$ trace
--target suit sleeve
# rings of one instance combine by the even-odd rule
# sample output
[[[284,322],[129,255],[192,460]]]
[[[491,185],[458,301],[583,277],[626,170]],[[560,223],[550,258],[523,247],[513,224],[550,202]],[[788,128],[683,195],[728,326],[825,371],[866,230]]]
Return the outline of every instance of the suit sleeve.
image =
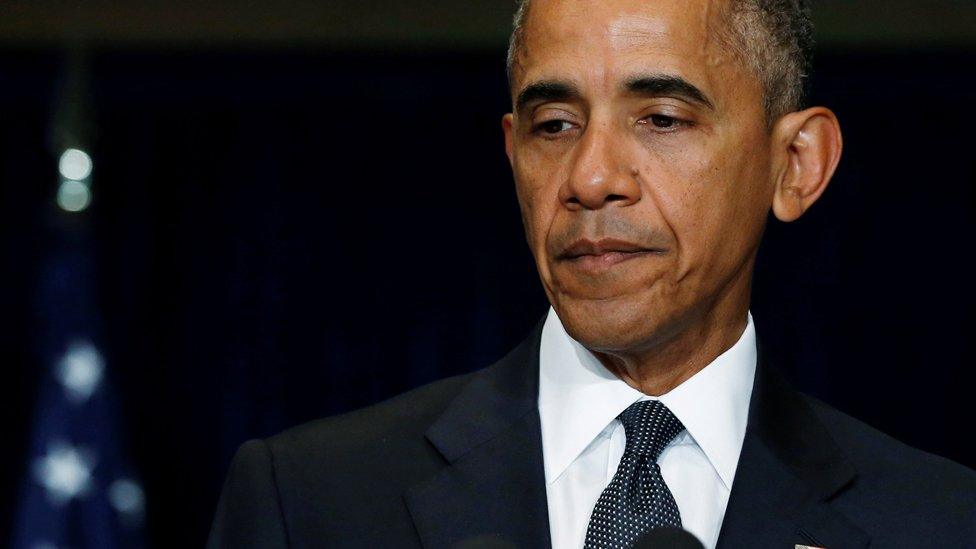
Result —
[[[275,478],[273,459],[270,449],[263,440],[251,440],[241,446],[234,457],[220,497],[206,549],[245,548],[285,548],[289,546]]]

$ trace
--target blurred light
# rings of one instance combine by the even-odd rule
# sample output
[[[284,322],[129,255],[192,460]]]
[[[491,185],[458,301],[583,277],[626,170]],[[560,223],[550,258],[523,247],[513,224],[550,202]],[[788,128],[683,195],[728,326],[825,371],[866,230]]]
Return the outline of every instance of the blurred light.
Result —
[[[102,358],[97,349],[90,343],[86,341],[79,341],[71,344],[67,351],[61,359],[56,373],[59,380],[65,388],[69,397],[76,402],[82,402],[88,399],[98,387],[103,377],[104,366]]]
[[[68,179],[62,181],[58,191],[57,198],[58,205],[64,210],[70,212],[79,212],[85,209],[89,206],[91,199],[91,193],[86,183],[79,181]]]
[[[109,486],[108,496],[111,504],[116,511],[124,515],[138,515],[142,514],[144,506],[144,496],[143,491],[137,483],[129,479],[118,479]]]
[[[69,148],[62,153],[59,162],[59,170],[61,174],[65,179],[78,181],[86,179],[91,173],[93,168],[91,157],[83,150],[73,148]]]
[[[34,465],[35,478],[45,487],[48,495],[55,504],[64,504],[74,498],[85,494],[90,487],[92,478],[91,474],[94,467],[94,460],[83,451],[64,443],[55,443],[49,450],[47,455],[37,460]]]

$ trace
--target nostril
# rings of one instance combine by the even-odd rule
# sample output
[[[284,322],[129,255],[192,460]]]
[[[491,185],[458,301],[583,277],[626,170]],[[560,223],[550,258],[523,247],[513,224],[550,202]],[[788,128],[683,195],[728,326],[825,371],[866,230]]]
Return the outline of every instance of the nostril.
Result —
[[[608,202],[619,201],[628,201],[629,199],[628,197],[624,195],[615,194],[611,194],[606,197],[606,201]]]

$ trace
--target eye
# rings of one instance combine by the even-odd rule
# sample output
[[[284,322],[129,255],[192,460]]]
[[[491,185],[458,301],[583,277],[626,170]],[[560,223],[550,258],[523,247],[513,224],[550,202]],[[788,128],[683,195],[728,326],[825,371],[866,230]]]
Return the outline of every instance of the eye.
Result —
[[[651,126],[650,130],[656,133],[670,133],[680,131],[686,127],[693,127],[695,124],[691,121],[663,114],[651,114],[637,121],[637,124]]]
[[[542,122],[537,125],[533,129],[534,132],[541,133],[547,135],[557,135],[572,128],[572,124],[568,121],[555,119],[556,120],[551,120]]]
[[[656,114],[647,118],[655,127],[663,129],[672,129],[680,124],[680,120],[669,116]]]

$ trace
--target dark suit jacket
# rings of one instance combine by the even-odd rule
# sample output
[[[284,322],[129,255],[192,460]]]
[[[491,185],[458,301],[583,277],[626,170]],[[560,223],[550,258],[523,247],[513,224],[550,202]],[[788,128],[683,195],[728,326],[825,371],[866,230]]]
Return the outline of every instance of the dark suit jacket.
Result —
[[[304,425],[270,438],[245,442],[233,460],[209,538],[208,548],[293,547],[548,547],[550,542],[537,397],[540,323],[530,337],[497,363],[475,373],[441,380],[366,409]],[[745,439],[718,544],[720,548],[789,548],[799,544],[830,548],[976,547],[976,473],[959,465],[913,449],[824,404],[789,389],[760,355]]]

